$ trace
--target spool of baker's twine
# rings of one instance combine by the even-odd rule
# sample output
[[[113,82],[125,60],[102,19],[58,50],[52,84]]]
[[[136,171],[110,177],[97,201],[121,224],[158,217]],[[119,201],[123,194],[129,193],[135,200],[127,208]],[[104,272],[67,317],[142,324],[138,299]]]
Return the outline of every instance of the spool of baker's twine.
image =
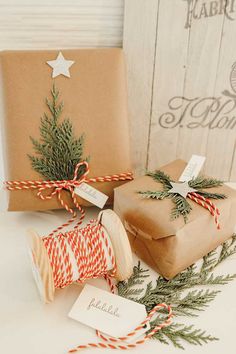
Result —
[[[89,279],[104,277],[109,285],[111,292],[115,293],[115,287],[112,280],[114,278],[119,281],[127,280],[131,276],[133,268],[132,253],[126,232],[118,216],[111,210],[104,210],[99,214],[98,219],[92,220],[83,228],[77,229],[67,232],[59,234],[53,237],[50,236],[41,238],[33,231],[29,232],[30,252],[34,276],[42,299],[46,303],[53,301],[55,292],[55,289],[60,289],[68,286],[73,283],[82,283]],[[104,341],[97,343],[90,343],[86,345],[81,345],[69,351],[70,353],[87,348],[92,348],[128,349],[143,343],[151,337],[160,329],[167,326],[171,323],[172,312],[170,306],[163,304],[158,304],[148,315],[146,319],[133,331],[125,337],[119,338],[114,338],[108,337],[98,331],[95,333]],[[157,326],[142,338],[134,343],[127,344],[123,343],[127,338],[130,338],[143,328],[151,319],[158,310],[164,308],[168,310],[168,318],[161,324]]]

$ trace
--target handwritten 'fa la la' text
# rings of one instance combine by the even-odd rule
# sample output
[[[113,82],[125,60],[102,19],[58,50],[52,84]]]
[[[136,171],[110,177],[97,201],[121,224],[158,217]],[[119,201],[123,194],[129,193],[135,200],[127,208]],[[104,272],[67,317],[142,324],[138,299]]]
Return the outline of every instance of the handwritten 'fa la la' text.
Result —
[[[110,315],[117,317],[120,317],[119,311],[118,307],[114,307],[113,305],[110,305],[105,302],[103,302],[94,298],[92,298],[87,308],[87,310],[94,308],[107,313]]]

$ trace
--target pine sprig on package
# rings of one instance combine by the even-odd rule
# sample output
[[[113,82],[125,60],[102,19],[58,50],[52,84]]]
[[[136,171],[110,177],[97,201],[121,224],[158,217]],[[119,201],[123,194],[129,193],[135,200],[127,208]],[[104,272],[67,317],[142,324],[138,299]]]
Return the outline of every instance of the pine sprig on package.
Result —
[[[182,215],[185,222],[187,222],[187,218],[192,209],[191,205],[186,198],[181,195],[177,193],[172,193],[171,191],[173,187],[171,183],[172,182],[176,183],[167,175],[163,171],[158,170],[154,172],[148,172],[147,175],[153,178],[157,182],[161,183],[163,186],[163,191],[139,191],[138,193],[142,195],[144,198],[162,200],[166,198],[171,198],[175,205],[171,212],[171,220],[175,219]],[[205,189],[222,186],[223,182],[219,180],[211,178],[206,178],[202,176],[198,176],[197,178],[193,179],[188,182],[188,186],[193,189],[196,190],[199,195],[205,198],[212,199],[224,199],[227,197],[223,194],[213,192],[215,193],[204,190]]]
[[[50,113],[44,113],[44,117],[41,117],[40,134],[40,141],[39,141],[30,136],[36,154],[35,156],[29,155],[32,167],[36,171],[45,178],[49,180],[68,180],[73,179],[76,165],[83,160],[89,160],[83,158],[84,135],[81,135],[78,139],[74,137],[73,127],[71,121],[67,118],[59,122],[60,118],[63,112],[64,105],[63,102],[58,102],[59,98],[59,91],[54,84],[51,93],[51,100],[46,99],[46,104]],[[84,172],[84,166],[81,166],[78,172],[78,179]]]
[[[152,281],[145,285],[147,279],[150,275],[148,270],[142,269],[140,262],[134,268],[134,272],[129,281],[119,282],[117,286],[119,295],[145,305],[147,312],[151,311],[156,304],[164,302],[171,305],[174,315],[173,323],[169,326],[158,331],[153,337],[163,343],[168,344],[172,343],[176,347],[183,349],[183,341],[195,345],[200,345],[218,339],[213,336],[208,334],[203,330],[194,328],[193,324],[185,325],[179,322],[179,318],[184,317],[197,317],[204,311],[215,298],[220,291],[218,287],[227,284],[231,281],[236,278],[236,274],[215,275],[214,271],[217,266],[232,255],[236,253],[236,235],[233,235],[232,239],[224,243],[221,247],[205,256],[200,265],[194,264],[171,280],[167,280],[160,276],[156,280],[154,285]],[[157,325],[161,323],[166,315],[166,311],[162,310],[154,321],[151,322],[151,327],[150,331]],[[213,289],[216,285],[218,289]]]

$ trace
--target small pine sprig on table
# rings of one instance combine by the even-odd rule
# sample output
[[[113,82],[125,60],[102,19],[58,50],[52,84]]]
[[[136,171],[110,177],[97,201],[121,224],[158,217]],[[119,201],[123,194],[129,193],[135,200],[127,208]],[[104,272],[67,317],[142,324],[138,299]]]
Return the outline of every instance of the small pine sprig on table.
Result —
[[[67,118],[59,122],[59,120],[63,112],[64,105],[63,102],[58,102],[59,98],[59,92],[54,83],[51,92],[52,100],[46,99],[46,104],[50,113],[44,113],[43,117],[41,117],[40,134],[40,142],[31,136],[30,138],[37,156],[28,155],[33,169],[45,178],[49,180],[68,180],[73,179],[76,165],[83,160],[88,161],[88,158],[83,159],[84,135],[81,135],[78,139],[74,136],[73,127],[71,121]],[[84,166],[81,166],[78,172],[78,179],[84,172]]]
[[[186,269],[171,280],[167,280],[160,276],[156,279],[155,286],[151,281],[144,287],[146,279],[149,277],[149,270],[142,268],[140,262],[134,268],[133,276],[127,281],[119,282],[117,286],[119,295],[145,305],[147,312],[150,312],[156,304],[164,302],[171,305],[175,320],[171,325],[158,331],[153,337],[163,343],[168,344],[172,343],[177,348],[184,349],[183,342],[195,345],[201,345],[218,339],[211,335],[200,329],[195,329],[193,325],[184,325],[177,320],[181,317],[198,317],[215,298],[220,291],[215,289],[211,290],[210,288],[227,284],[231,281],[236,278],[236,274],[217,275],[213,274],[216,267],[231,256],[236,253],[236,234],[234,234],[231,239],[223,243],[219,253],[216,249],[203,257],[200,267],[195,264]],[[151,327],[150,331],[157,325],[161,323],[166,315],[166,311],[162,310],[154,321],[151,322]]]
[[[171,182],[174,182],[169,176],[162,171],[158,170],[154,172],[148,172],[147,175],[153,178],[157,182],[161,183],[163,186],[163,191],[139,191],[138,193],[142,195],[145,199],[153,199],[162,200],[166,198],[172,199],[175,205],[171,212],[171,220],[176,219],[182,215],[186,223],[189,215],[192,209],[190,204],[187,199],[180,195],[176,193],[172,193],[170,192],[172,188]],[[211,178],[207,178],[202,176],[198,176],[188,182],[189,187],[197,190],[197,193],[205,198],[212,199],[224,199],[227,197],[223,194],[217,193],[212,193],[208,191],[202,190],[205,189],[222,186],[223,182],[219,180]]]

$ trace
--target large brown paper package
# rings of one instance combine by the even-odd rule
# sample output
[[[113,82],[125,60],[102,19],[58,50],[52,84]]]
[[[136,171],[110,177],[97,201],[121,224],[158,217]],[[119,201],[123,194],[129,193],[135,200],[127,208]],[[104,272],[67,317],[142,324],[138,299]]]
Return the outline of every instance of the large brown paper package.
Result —
[[[214,200],[215,205],[220,209],[220,221],[221,229],[217,230],[214,219],[206,209],[188,199],[193,209],[189,215],[187,223],[181,217],[171,222],[170,215],[174,202],[170,199],[157,200],[151,199],[143,199],[141,195],[137,193],[138,191],[157,190],[163,190],[162,184],[158,183],[148,176],[143,176],[132,181],[125,185],[115,189],[115,198],[114,209],[121,218],[128,232],[131,245],[136,254],[159,273],[168,279],[172,278],[177,274],[192,264],[232,236],[236,222],[236,191],[224,185],[217,188],[211,188],[211,192],[216,192],[225,194],[228,199],[220,200]],[[174,180],[178,181],[186,165],[185,161],[177,160],[159,169],[167,174]]]
[[[40,118],[47,109],[45,102],[46,97],[50,97],[53,81],[60,92],[61,99],[64,103],[63,118],[69,117],[73,125],[75,136],[85,135],[84,156],[90,156],[90,172],[89,177],[93,177],[123,173],[131,171],[129,151],[129,140],[127,110],[127,98],[124,59],[122,49],[95,49],[63,50],[62,53],[66,60],[71,60],[75,62],[70,68],[70,79],[61,75],[52,80],[52,69],[46,62],[57,58],[59,51],[14,51],[2,52],[0,56],[2,80],[5,107],[4,122],[6,137],[6,153],[7,171],[6,176],[7,180],[34,180],[45,179],[32,169],[30,161],[26,154],[34,154],[32,143],[29,137],[31,136],[39,140],[40,136],[39,130]],[[8,210],[44,210],[62,208],[56,197],[47,201],[40,200],[33,191],[11,191],[9,195]],[[105,183],[92,183],[93,186],[109,196],[111,202],[113,195],[113,189],[123,182],[107,182]],[[69,193],[64,191],[63,199],[71,205]],[[84,200],[79,200],[82,205],[88,205]]]

